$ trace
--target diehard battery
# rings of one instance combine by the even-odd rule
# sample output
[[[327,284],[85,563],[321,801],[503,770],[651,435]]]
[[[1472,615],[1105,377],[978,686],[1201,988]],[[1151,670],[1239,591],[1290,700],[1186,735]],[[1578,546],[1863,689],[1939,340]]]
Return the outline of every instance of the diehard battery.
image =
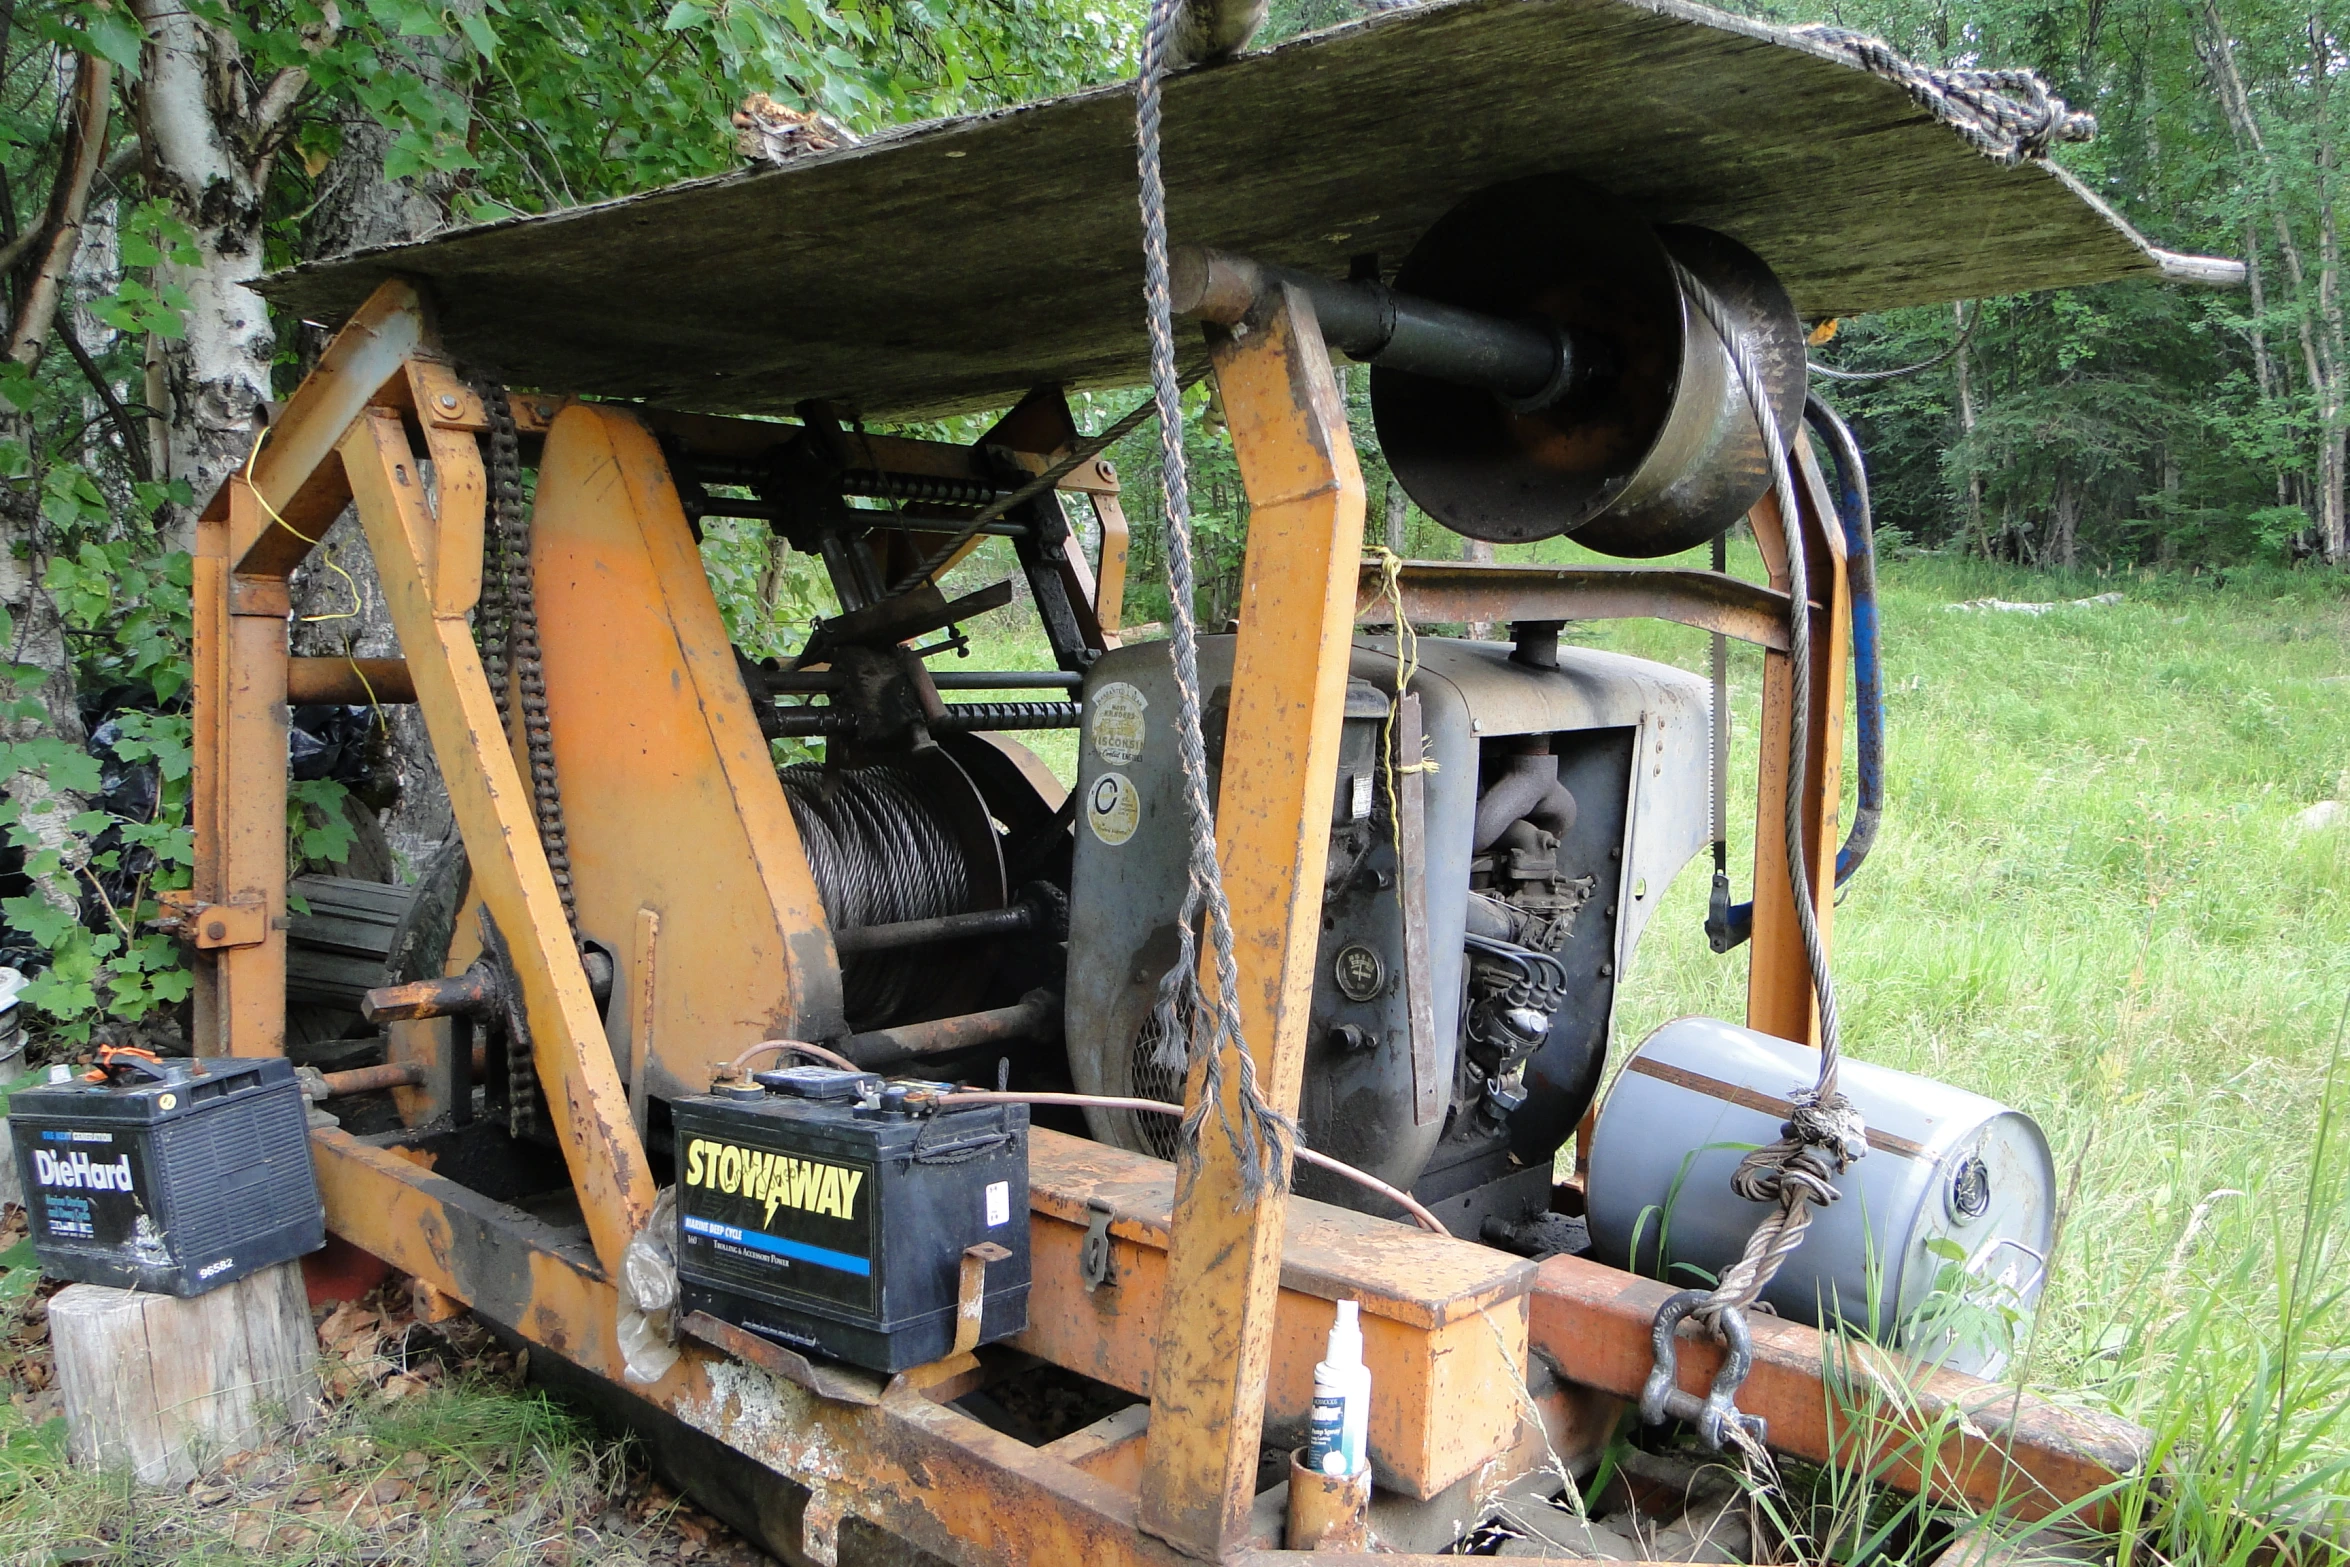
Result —
[[[859,1073],[806,1067],[759,1074],[760,1087],[681,1099],[672,1103],[678,1164],[678,1267],[683,1311],[702,1311],[800,1351],[889,1373],[937,1360],[953,1348],[965,1250],[993,1242],[1009,1255],[985,1263],[979,1342],[991,1342],[1024,1329],[1030,1273],[1028,1210],[1028,1115],[1023,1104],[908,1109],[906,1087]]]
[[[324,1242],[323,1208],[313,1171],[304,1098],[291,1064],[280,1058],[156,1060],[117,1056],[102,1081],[68,1080],[20,1090],[11,1097],[8,1119],[37,1257],[51,1277],[185,1297],[199,1294],[319,1248]]]

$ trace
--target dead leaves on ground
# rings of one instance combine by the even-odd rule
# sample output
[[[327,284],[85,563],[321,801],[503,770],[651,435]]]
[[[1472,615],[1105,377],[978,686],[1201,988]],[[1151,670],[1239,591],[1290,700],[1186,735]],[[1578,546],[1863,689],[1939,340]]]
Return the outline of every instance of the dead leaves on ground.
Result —
[[[770,1559],[655,1481],[632,1443],[469,1439],[466,1400],[528,1399],[526,1361],[468,1315],[437,1323],[418,1322],[406,1281],[390,1280],[365,1297],[315,1312],[324,1408],[311,1423],[270,1448],[228,1456],[179,1494],[140,1493],[129,1500],[102,1482],[58,1485],[48,1520],[17,1518],[48,1540],[98,1540],[145,1560],[249,1561],[279,1567],[356,1563],[385,1567],[752,1567]],[[44,1294],[0,1320],[0,1377],[18,1414],[36,1422],[57,1413]]]

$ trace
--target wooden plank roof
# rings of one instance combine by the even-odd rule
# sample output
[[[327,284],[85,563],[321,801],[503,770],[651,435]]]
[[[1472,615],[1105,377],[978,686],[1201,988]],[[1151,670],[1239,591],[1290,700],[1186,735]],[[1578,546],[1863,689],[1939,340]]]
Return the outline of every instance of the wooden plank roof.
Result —
[[[1340,275],[1351,255],[1374,250],[1392,267],[1426,226],[1473,189],[1524,175],[1566,171],[1663,220],[1705,224],[1738,238],[1774,266],[1807,318],[2101,281],[2159,270],[2145,242],[2074,178],[2048,165],[1999,166],[1977,154],[1894,85],[1793,34],[1677,0],[1430,0],[1172,79],[1165,98],[1172,235]],[[448,348],[524,387],[631,398],[714,413],[785,413],[801,398],[830,397],[877,419],[1007,405],[1039,380],[1097,387],[1140,383],[1145,365],[1130,84],[1028,106],[900,128],[833,153],[300,267],[264,280],[264,294],[308,318],[335,322],[395,271],[427,282]]]

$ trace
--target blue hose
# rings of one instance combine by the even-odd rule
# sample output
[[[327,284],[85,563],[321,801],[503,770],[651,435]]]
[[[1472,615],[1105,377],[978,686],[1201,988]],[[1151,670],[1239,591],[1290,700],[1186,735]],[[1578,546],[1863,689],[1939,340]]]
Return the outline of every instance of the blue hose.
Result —
[[[1884,706],[1871,504],[1864,457],[1848,426],[1815,392],[1807,396],[1805,418],[1829,448],[1836,472],[1835,504],[1845,538],[1851,622],[1851,651],[1856,712],[1857,802],[1853,824],[1835,862],[1835,888],[1840,891],[1868,857],[1881,821],[1884,789]],[[1754,905],[1750,902],[1715,910],[1707,921],[1714,951],[1727,952],[1751,938]]]

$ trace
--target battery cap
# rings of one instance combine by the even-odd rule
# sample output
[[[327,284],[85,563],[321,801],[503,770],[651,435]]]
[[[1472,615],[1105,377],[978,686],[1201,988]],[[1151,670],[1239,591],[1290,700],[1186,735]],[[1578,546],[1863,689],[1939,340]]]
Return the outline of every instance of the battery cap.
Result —
[[[753,1080],[764,1088],[787,1096],[823,1102],[853,1101],[878,1092],[882,1081],[878,1075],[813,1065],[800,1065],[755,1073]]]

